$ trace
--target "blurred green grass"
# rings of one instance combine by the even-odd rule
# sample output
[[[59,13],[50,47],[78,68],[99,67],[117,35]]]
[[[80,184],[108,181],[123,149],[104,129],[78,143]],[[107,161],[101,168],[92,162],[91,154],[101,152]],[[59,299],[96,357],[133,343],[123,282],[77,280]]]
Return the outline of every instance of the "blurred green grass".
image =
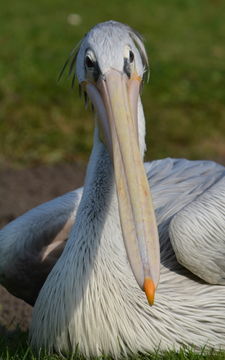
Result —
[[[10,335],[9,337],[0,338],[0,359],[3,360],[61,360],[65,359],[72,360],[85,360],[85,357],[80,354],[76,353],[72,355],[67,356],[66,358],[55,354],[53,355],[49,355],[42,352],[39,354],[35,353],[30,347],[27,340],[27,334],[19,332]],[[127,357],[127,360],[224,360],[225,356],[225,351],[218,351],[202,349],[202,352],[197,353],[190,348],[183,347],[178,352],[172,351],[163,351],[165,352],[156,351],[150,354],[141,354],[131,355]],[[113,360],[113,358],[109,356],[103,356],[99,357],[93,357],[92,360]],[[120,358],[125,359],[125,356]]]
[[[83,101],[78,97],[77,88],[71,89],[70,82],[66,78],[57,84],[57,77],[61,67],[73,47],[92,26],[101,21],[112,19],[127,23],[144,35],[150,60],[151,70],[150,83],[144,86],[143,98],[147,123],[147,138],[148,150],[146,156],[147,160],[169,156],[174,157],[207,158],[225,162],[225,89],[224,85],[225,71],[225,2],[221,0],[138,0],[115,0],[110,2],[85,0],[78,2],[68,0],[63,2],[59,0],[19,1],[11,0],[0,5],[0,125],[0,165],[29,166],[41,163],[51,163],[65,161],[87,160],[92,146],[93,121],[91,111],[85,111]],[[69,24],[67,16],[72,13],[80,14],[82,21],[80,25],[74,26]]]

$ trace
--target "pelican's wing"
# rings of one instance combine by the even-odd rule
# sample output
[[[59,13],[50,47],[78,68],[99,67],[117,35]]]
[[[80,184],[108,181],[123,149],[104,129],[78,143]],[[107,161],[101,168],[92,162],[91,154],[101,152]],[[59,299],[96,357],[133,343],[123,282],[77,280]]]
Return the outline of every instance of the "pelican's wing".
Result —
[[[183,159],[172,159],[171,158],[151,162],[146,164],[146,169],[151,187],[160,237],[161,261],[164,266],[174,271],[178,271],[184,272],[178,266],[177,261],[193,273],[208,282],[213,283],[225,284],[225,167],[211,161],[191,161]],[[174,251],[178,259],[174,258]]]
[[[51,201],[45,203],[29,211],[4,227],[0,232],[0,283],[8,289],[14,295],[21,298],[30,304],[34,304],[37,296],[48,274],[59,257],[64,247],[72,226],[75,220],[76,211],[78,207],[83,189],[78,190],[68,193]]]
[[[187,206],[174,217],[170,225],[170,239],[177,258],[178,262],[195,274],[207,282],[213,284],[220,284],[225,285],[225,173],[222,178],[214,183],[210,188],[205,190],[203,194]]]

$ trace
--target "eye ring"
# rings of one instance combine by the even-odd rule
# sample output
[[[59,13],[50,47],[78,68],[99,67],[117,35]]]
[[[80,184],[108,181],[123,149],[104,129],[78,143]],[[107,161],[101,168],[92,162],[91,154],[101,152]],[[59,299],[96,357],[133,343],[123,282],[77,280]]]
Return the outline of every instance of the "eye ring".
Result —
[[[88,56],[86,56],[85,59],[85,64],[87,68],[94,68],[95,64],[93,60],[90,60],[92,59]]]
[[[129,54],[129,62],[132,63],[133,63],[134,59],[134,54],[130,49]]]

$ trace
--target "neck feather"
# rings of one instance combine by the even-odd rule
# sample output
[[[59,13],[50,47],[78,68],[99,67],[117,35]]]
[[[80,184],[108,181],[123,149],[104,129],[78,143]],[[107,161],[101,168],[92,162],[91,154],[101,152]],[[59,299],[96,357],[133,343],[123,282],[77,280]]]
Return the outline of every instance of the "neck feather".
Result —
[[[84,263],[84,258],[89,257],[89,269],[91,268],[95,258],[97,255],[99,246],[102,239],[102,232],[108,219],[108,214],[113,215],[113,221],[118,222],[119,224],[117,199],[115,187],[113,167],[110,156],[104,144],[99,139],[98,127],[95,127],[94,144],[87,170],[82,198],[77,212],[75,225],[72,230],[70,237],[65,248],[64,254],[67,259],[68,253],[73,254],[73,258],[81,264],[76,264],[76,269],[82,269],[80,277],[84,276],[82,263]],[[143,157],[145,149],[145,122],[143,110],[140,98],[138,99],[138,119],[139,139],[140,151]]]
[[[112,162],[109,154],[104,144],[100,141],[98,128],[96,126],[94,134],[94,144],[87,170],[82,199],[77,213],[76,222],[74,229],[75,232],[71,238],[80,238],[80,228],[87,228],[89,224],[100,224],[103,226],[110,208],[112,206],[117,207],[117,201],[114,180],[114,174]],[[140,151],[143,158],[146,147],[145,140],[145,121],[143,109],[141,101],[139,96],[138,103],[138,121],[139,141]],[[88,242],[88,236],[85,236],[85,242]],[[97,240],[96,243],[100,243]],[[93,236],[91,236],[92,240]]]

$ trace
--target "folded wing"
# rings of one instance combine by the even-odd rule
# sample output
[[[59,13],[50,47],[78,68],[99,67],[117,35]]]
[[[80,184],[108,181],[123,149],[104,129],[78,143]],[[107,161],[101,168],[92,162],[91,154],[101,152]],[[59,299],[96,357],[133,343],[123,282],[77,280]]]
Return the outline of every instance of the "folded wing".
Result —
[[[33,305],[43,284],[52,268],[60,256],[63,250],[73,224],[75,220],[76,212],[81,198],[82,190],[76,190],[41,205],[29,211],[4,227],[0,232],[0,282],[9,292]]]

